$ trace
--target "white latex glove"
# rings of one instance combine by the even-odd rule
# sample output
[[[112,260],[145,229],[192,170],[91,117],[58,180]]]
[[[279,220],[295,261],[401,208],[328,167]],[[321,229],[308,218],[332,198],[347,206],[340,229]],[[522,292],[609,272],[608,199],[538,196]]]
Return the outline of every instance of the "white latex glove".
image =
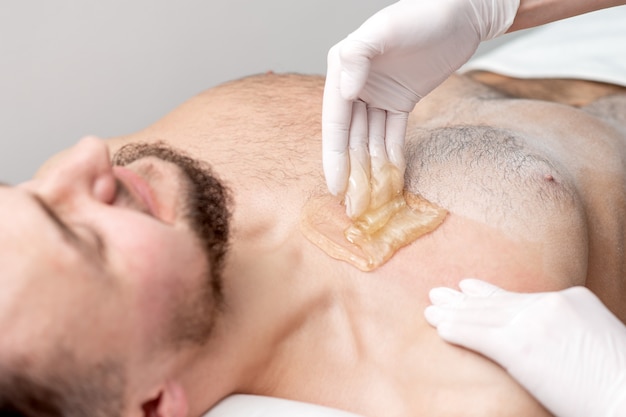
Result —
[[[376,13],[345,39],[330,49],[323,103],[322,126],[324,171],[329,191],[334,195],[343,195],[347,191],[349,175],[360,170],[354,178],[356,195],[348,195],[347,210],[355,213],[363,211],[367,184],[360,184],[363,171],[367,176],[370,171],[370,158],[380,157],[381,164],[388,159],[404,173],[404,140],[408,114],[418,101],[441,83],[473,55],[481,41],[493,38],[505,32],[513,22],[520,0],[402,0]]]
[[[626,327],[585,287],[575,287],[558,292],[532,293],[528,294],[509,292],[480,280],[470,279],[460,282],[461,292],[448,288],[436,288],[430,291],[432,306],[427,307],[425,314],[428,321],[437,328],[439,334],[444,340],[476,351],[490,358],[502,366],[551,412],[561,417],[626,417]]]

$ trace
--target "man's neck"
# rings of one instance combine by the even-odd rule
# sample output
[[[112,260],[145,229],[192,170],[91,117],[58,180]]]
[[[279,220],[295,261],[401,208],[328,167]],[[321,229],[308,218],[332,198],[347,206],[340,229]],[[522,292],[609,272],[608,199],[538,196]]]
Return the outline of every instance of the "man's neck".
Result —
[[[185,383],[193,416],[200,415],[222,398],[233,393],[259,393],[272,390],[272,382],[275,378],[276,364],[285,348],[317,311],[324,310],[332,289],[325,278],[306,273],[302,262],[309,262],[303,251],[309,244],[296,228],[268,224],[264,231],[246,229],[242,223],[235,230],[224,274],[224,309],[219,318],[212,338],[185,376]]]

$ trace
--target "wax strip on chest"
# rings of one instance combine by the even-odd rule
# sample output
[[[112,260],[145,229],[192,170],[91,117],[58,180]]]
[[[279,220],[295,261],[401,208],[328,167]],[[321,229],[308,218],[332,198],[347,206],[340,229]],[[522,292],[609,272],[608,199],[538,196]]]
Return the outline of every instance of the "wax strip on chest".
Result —
[[[447,214],[446,210],[418,196],[402,190],[402,181],[391,192],[387,192],[382,199],[373,197],[365,213],[353,220],[346,215],[345,208],[336,197],[329,195],[313,197],[305,205],[302,216],[301,229],[306,238],[332,257],[349,263],[363,271],[372,271],[387,262],[398,250],[437,228],[444,220]],[[375,175],[386,184],[396,181],[399,175],[396,167],[386,163]],[[373,189],[372,194],[377,193],[379,198],[381,194]]]

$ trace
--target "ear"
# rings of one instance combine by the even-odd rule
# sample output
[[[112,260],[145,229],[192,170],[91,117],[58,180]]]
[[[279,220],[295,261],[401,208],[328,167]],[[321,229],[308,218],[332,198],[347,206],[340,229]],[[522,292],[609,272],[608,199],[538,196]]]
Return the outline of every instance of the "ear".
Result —
[[[186,395],[180,383],[168,381],[158,393],[156,397],[142,403],[143,417],[188,417],[189,408]]]

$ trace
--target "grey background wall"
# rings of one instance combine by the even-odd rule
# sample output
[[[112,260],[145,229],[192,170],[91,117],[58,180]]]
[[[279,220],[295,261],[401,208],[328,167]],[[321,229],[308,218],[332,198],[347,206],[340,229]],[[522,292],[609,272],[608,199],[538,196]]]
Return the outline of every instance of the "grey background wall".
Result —
[[[213,85],[246,75],[267,71],[325,74],[326,51],[379,9],[391,4],[394,0],[314,0],[310,1],[276,0],[257,1],[253,0],[61,0],[49,1],[21,0],[1,2],[0,12],[0,181],[14,184],[30,178],[40,164],[53,154],[73,144],[82,136],[90,134],[106,137],[133,132],[155,121],[189,97]]]

